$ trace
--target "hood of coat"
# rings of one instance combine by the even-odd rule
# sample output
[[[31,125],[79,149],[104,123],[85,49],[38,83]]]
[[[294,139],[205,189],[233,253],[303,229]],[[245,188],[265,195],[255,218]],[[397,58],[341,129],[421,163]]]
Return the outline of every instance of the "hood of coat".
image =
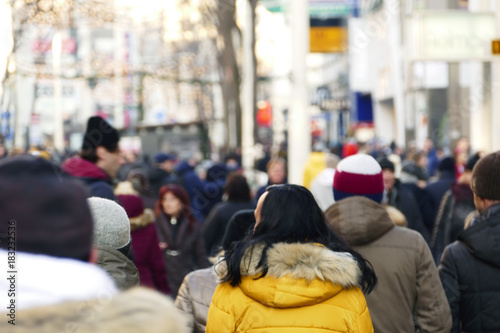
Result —
[[[154,333],[158,332],[169,333],[186,333],[191,332],[188,326],[188,318],[176,309],[171,299],[151,290],[139,287],[119,294],[113,297],[97,298],[86,301],[70,302],[18,311],[18,319],[16,318],[15,326],[9,325],[5,319],[0,324],[0,332],[26,333],[30,332],[47,333],[59,332],[65,329],[69,331],[77,331],[83,333],[98,333],[111,332],[130,333],[135,332]]]
[[[94,164],[90,162],[79,157],[73,157],[64,162],[62,166],[63,171],[73,176],[81,178],[101,179],[109,182],[110,178],[106,173],[106,172],[98,167]]]
[[[371,243],[391,230],[395,225],[389,216],[385,208],[381,205],[368,198],[358,196],[354,196],[341,200],[337,202],[326,210],[325,215],[328,222],[333,229],[344,238],[347,242],[353,246],[359,246]]]
[[[153,210],[149,209],[145,209],[143,213],[137,217],[129,218],[131,226],[131,231],[141,229],[153,223],[155,219],[155,216]]]
[[[472,226],[461,232],[458,237],[458,240],[464,242],[467,246],[468,251],[478,258],[496,267],[500,267],[500,246],[498,246],[499,242],[500,228],[500,204],[496,204],[481,213],[473,222]]]
[[[331,168],[327,168],[320,172],[317,176],[313,181],[324,187],[330,187],[333,194],[333,182],[335,171],[336,170]]]
[[[348,252],[335,252],[319,244],[307,243],[277,243],[267,251],[267,257],[268,271],[266,277],[258,278],[262,273],[263,269],[257,266],[262,254],[264,244],[254,245],[253,250],[249,249],[242,259],[241,266],[242,281],[239,286],[245,295],[266,306],[284,308],[305,306],[319,303],[333,297],[345,289],[358,286],[361,278],[361,272],[357,262]],[[221,261],[216,267],[216,271],[219,277],[224,276],[227,267],[225,261]]]
[[[98,253],[98,260],[97,265],[104,269],[114,281],[116,285],[121,291],[139,285],[140,281],[139,277],[139,273],[132,261],[119,251],[107,246],[96,246]]]

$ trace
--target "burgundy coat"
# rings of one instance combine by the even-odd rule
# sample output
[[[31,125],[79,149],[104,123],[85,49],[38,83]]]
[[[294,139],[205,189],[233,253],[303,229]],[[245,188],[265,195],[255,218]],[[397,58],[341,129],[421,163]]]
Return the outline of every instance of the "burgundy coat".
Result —
[[[170,289],[167,280],[167,275],[162,251],[159,247],[159,241],[155,224],[151,221],[145,225],[145,221],[140,221],[143,223],[135,223],[134,218],[131,219],[132,232],[131,230],[132,245],[131,245],[134,256],[134,262],[139,272],[141,285],[150,287],[166,294],[170,294]],[[153,214],[151,213],[151,219]]]

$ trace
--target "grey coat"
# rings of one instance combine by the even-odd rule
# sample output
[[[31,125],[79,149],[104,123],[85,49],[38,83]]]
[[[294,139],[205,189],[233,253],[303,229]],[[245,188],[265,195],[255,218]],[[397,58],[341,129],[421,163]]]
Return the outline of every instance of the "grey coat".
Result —
[[[205,269],[197,270],[188,274],[185,278],[180,288],[176,299],[175,300],[175,306],[187,314],[191,318],[192,332],[195,333],[204,333],[206,327],[208,312],[214,292],[218,284],[217,278],[213,266]]]

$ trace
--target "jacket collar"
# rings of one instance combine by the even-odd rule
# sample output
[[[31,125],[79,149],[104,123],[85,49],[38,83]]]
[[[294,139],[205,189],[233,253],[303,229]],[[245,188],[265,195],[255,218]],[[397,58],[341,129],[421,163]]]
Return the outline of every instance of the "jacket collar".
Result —
[[[355,286],[359,286],[361,272],[357,262],[351,254],[344,252],[335,252],[319,244],[307,243],[276,243],[267,252],[267,259],[268,271],[266,276],[277,278],[281,278],[286,276],[295,279],[304,279],[308,282],[318,279],[348,288]],[[241,264],[241,275],[253,277],[262,275],[263,267],[257,267],[261,257],[265,245],[259,243],[252,248],[248,249],[243,258]],[[219,277],[225,276],[227,270],[227,265],[225,261],[220,261],[216,266],[216,271]]]
[[[143,214],[140,215],[136,217],[129,218],[131,225],[131,231],[141,229],[145,227],[154,222],[154,212],[150,209],[145,209],[143,213]]]
[[[110,182],[111,179],[107,173],[103,170],[92,163],[79,157],[75,157],[63,162],[62,167],[63,171],[73,176],[81,178],[100,179],[105,181]]]

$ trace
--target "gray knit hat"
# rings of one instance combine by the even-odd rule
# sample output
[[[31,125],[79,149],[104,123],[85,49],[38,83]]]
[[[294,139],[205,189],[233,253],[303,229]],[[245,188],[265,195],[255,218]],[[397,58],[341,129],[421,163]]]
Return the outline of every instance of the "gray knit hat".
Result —
[[[495,200],[500,200],[500,151],[497,151],[482,158],[476,163],[472,171],[471,182],[471,189],[476,195],[484,199]]]
[[[92,197],[87,199],[92,215],[94,222],[94,245],[107,246],[115,249],[119,249],[130,243],[130,222],[126,212],[120,205],[113,201],[106,199],[96,197]]]

